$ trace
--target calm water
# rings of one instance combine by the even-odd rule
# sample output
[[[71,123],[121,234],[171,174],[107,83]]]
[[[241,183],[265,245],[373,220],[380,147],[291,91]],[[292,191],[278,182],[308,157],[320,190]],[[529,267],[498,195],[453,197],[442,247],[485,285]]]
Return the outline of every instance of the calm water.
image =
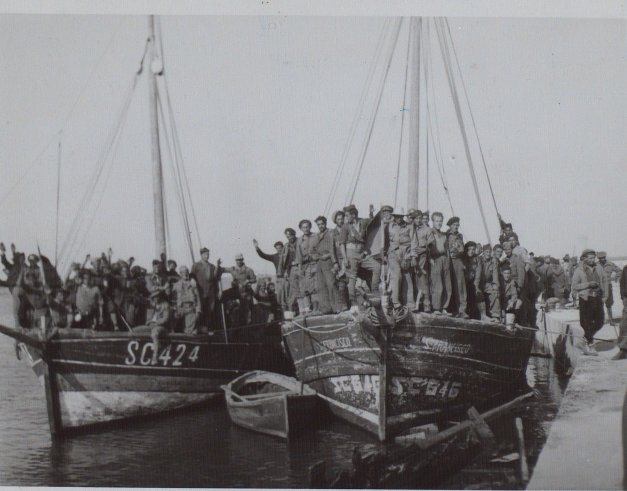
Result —
[[[324,460],[333,468],[348,467],[355,445],[375,447],[379,444],[369,435],[343,422],[331,422],[322,429],[288,443],[241,429],[232,425],[224,408],[221,404],[180,414],[100,432],[53,442],[49,434],[43,391],[27,362],[16,360],[12,340],[0,334],[0,485],[95,486],[260,487],[306,487],[308,483],[308,469],[315,461]],[[534,464],[564,390],[553,373],[550,359],[531,358],[528,376],[538,395],[523,413],[530,465]],[[496,423],[495,432],[501,441],[501,450],[505,452],[516,445],[509,430],[513,423],[509,417]],[[7,294],[0,294],[0,322],[12,326]],[[469,482],[453,478],[448,485],[462,488]]]

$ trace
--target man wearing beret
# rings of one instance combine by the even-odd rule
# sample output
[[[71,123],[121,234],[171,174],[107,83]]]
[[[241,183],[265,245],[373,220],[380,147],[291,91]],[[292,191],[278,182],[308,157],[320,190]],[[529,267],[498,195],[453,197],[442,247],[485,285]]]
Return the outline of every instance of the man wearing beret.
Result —
[[[452,294],[452,301],[458,307],[457,317],[464,318],[468,318],[467,309],[467,297],[466,282],[464,270],[465,269],[463,260],[464,254],[464,243],[463,236],[459,231],[460,221],[459,217],[453,216],[447,222],[448,229],[447,234],[448,253],[450,258],[451,264]]]
[[[217,262],[217,267],[209,262],[210,252],[208,248],[204,247],[200,250],[201,259],[192,265],[191,275],[195,280],[199,292],[202,315],[202,322],[206,327],[217,326],[219,322],[217,314],[216,305],[219,289],[218,287],[221,263],[219,258]]]
[[[604,323],[604,304],[607,298],[608,284],[603,268],[598,264],[596,264],[596,254],[594,250],[590,249],[586,249],[582,252],[580,265],[574,272],[572,283],[572,291],[577,292],[579,300],[579,309],[580,323],[584,331],[584,335],[588,345],[584,347],[584,354],[589,355],[598,355],[593,346],[594,336],[602,327]]]
[[[284,262],[282,261],[284,245],[281,241],[274,242],[275,254],[267,254],[260,249],[257,240],[253,238],[253,244],[257,253],[261,258],[273,263],[276,273],[276,292],[277,300],[284,311],[288,310],[288,292],[286,287],[288,283]]]
[[[433,240],[429,246],[431,293],[431,297],[434,313],[437,314],[452,315],[448,310],[452,292],[452,288],[450,264],[448,241],[448,235],[441,230],[443,223],[443,214],[437,211],[432,214],[433,228]]]
[[[311,231],[312,223],[309,219],[304,219],[299,222],[299,228],[303,234],[297,239],[296,244],[295,264],[298,272],[298,303],[299,311],[303,314],[311,313],[314,301],[318,299],[315,298],[316,288],[316,280],[315,276],[316,264],[312,255],[315,238]]]
[[[416,282],[417,291],[416,300],[416,305],[420,306],[421,299],[423,303],[423,310],[426,314],[432,312],[431,301],[430,279],[429,248],[434,240],[433,231],[429,224],[429,217],[428,213],[424,213],[419,210],[415,210],[412,214],[415,215],[414,221],[416,233],[417,247],[417,253]]]
[[[613,294],[611,281],[621,274],[621,269],[612,262],[607,260],[607,253],[603,251],[599,251],[597,255],[599,263],[603,269],[607,279],[608,289],[607,300],[606,298],[605,305],[610,325],[614,325],[612,318]]]
[[[337,226],[332,231],[335,240],[336,248],[336,255],[338,259],[340,270],[336,275],[337,286],[339,293],[340,302],[342,306],[342,310],[347,310],[349,305],[348,286],[347,282],[346,271],[343,266],[344,262],[343,260],[342,249],[340,242],[340,234],[345,221],[345,214],[343,210],[337,210],[332,215],[332,222]]]
[[[316,289],[318,300],[318,309],[321,314],[339,313],[344,309],[340,301],[340,297],[335,276],[339,270],[339,263],[336,251],[336,244],[334,234],[327,227],[327,219],[323,216],[318,216],[315,221],[319,231],[314,237],[311,255],[312,259],[315,264],[315,269]]]
[[[358,218],[358,209],[353,205],[343,208],[346,216],[345,221],[340,233],[340,242],[342,250],[342,255],[348,278],[348,292],[351,304],[355,306],[356,298],[356,281],[358,277],[359,270],[361,269],[372,272],[371,283],[371,290],[376,292],[379,287],[381,268],[381,262],[377,261],[366,249],[366,233],[370,220]]]
[[[410,310],[415,310],[414,289],[412,271],[417,265],[417,241],[413,223],[407,223],[401,217],[389,225],[389,244],[386,252],[390,276],[391,298],[394,309],[398,311],[402,305],[406,305]],[[393,210],[390,205],[381,209],[387,208],[390,214]],[[408,211],[408,219],[412,220],[412,215]]]

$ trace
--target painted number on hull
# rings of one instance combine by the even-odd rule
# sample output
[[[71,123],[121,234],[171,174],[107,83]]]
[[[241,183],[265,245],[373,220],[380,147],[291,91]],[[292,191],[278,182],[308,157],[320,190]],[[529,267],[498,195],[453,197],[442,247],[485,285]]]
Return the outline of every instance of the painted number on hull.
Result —
[[[422,395],[432,397],[436,397],[448,399],[455,399],[459,394],[463,383],[432,378],[422,377],[393,377],[391,385],[391,393],[395,395],[400,395],[404,393],[412,395]]]
[[[194,363],[198,360],[199,354],[199,346],[194,346],[187,354],[187,345],[183,344],[170,344],[161,350],[157,358],[159,366],[163,366],[178,367],[183,366],[184,359]],[[153,344],[149,342],[140,347],[139,341],[133,340],[128,343],[127,348],[128,355],[125,359],[125,364],[130,365],[140,365],[145,366],[150,365],[154,351]]]

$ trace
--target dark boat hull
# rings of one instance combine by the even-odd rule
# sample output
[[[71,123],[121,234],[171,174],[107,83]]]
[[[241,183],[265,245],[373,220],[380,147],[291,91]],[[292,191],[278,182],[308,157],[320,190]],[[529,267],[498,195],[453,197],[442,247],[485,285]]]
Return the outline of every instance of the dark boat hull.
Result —
[[[22,348],[29,356],[32,367],[45,389],[51,434],[61,435],[96,425],[129,418],[136,418],[175,410],[198,404],[222,396],[221,386],[242,374],[255,369],[261,369],[287,374],[291,374],[291,366],[282,351],[277,326],[275,326],[275,342],[268,343],[250,342],[227,343],[211,336],[197,336],[173,334],[161,341],[157,365],[151,365],[153,345],[148,332],[140,333],[125,332],[121,333],[62,330],[57,337],[41,346],[37,342],[23,343],[29,339],[20,339]],[[3,328],[2,332],[11,336],[10,328]]]
[[[528,329],[519,329],[510,334],[503,325],[422,314],[410,314],[392,327],[384,318],[380,325],[362,314],[355,318],[347,313],[336,316],[321,316],[296,319],[283,325],[283,334],[295,367],[296,376],[316,390],[336,415],[385,439],[411,426],[452,416],[465,410],[470,406],[483,407],[488,403],[524,387],[525,373],[535,332]]]

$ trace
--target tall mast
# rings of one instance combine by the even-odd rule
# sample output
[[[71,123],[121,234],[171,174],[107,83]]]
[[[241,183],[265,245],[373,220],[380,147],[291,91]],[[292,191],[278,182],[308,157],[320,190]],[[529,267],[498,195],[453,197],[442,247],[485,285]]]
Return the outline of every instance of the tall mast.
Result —
[[[420,49],[422,22],[422,18],[418,17],[412,17],[410,24],[411,47],[410,68],[410,81],[411,79],[409,107],[410,107],[409,148],[408,183],[408,195],[407,204],[408,208],[418,208],[419,180],[420,142],[419,140],[420,122]]]
[[[149,18],[148,58],[149,62],[147,71],[148,75],[149,102],[150,112],[151,142],[151,152],[153,183],[153,191],[156,257],[166,253],[165,217],[164,210],[163,187],[163,175],[161,159],[159,135],[158,110],[157,105],[157,85],[156,76],[160,71],[153,62],[157,59],[157,52],[155,39],[154,18],[152,14]]]

